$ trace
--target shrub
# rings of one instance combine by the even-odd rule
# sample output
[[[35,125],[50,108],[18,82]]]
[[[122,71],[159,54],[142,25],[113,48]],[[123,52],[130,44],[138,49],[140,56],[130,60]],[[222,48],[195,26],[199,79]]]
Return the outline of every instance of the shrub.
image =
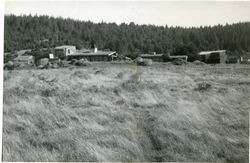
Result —
[[[82,59],[74,61],[74,65],[79,66],[89,66],[92,64],[86,59]]]
[[[39,64],[38,68],[48,68],[49,64],[49,59],[47,58],[43,58],[39,60]]]
[[[152,65],[152,60],[150,59],[144,59],[141,65],[145,66],[149,66]]]
[[[174,59],[176,60],[172,61],[172,64],[177,65],[183,65],[188,63],[184,60],[182,59],[177,58],[179,59]]]
[[[79,60],[75,59],[71,59],[73,60],[70,60],[70,64],[74,64],[73,65]]]
[[[206,82],[201,82],[203,83],[198,83],[198,87],[194,89],[197,91],[206,91],[210,89],[211,88],[211,84],[210,84]]]
[[[13,70],[14,68],[14,63],[12,61],[9,61],[4,65],[4,69]]]
[[[152,60],[150,59],[144,59],[140,57],[137,57],[135,60],[136,64],[142,66],[148,66],[152,65]]]
[[[204,65],[205,63],[198,60],[195,60],[193,63],[193,64],[198,65]]]
[[[60,60],[58,63],[59,66],[62,67],[69,67],[70,65],[69,66],[69,61],[64,60]]]

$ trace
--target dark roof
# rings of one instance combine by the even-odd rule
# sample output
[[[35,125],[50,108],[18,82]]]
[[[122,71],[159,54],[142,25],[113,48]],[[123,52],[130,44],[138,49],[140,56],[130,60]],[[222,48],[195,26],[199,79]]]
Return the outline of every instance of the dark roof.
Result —
[[[162,57],[164,55],[162,54],[142,54],[139,56],[144,57]]]
[[[115,51],[102,51],[92,52],[94,51],[90,52],[84,52],[78,51],[72,54],[67,55],[70,56],[108,56],[106,55],[110,56],[116,53]]]

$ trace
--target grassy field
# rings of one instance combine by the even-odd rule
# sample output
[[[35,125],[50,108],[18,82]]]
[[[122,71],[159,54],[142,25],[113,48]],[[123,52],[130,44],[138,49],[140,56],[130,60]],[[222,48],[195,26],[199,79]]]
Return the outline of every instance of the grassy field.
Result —
[[[40,70],[24,70],[4,71],[3,136],[3,161],[10,161],[201,161],[248,162],[249,111],[250,87],[250,65],[208,65],[202,66],[192,65],[175,66],[170,64],[157,64],[147,67],[138,67],[133,65],[102,63],[104,64],[95,64],[89,67]]]

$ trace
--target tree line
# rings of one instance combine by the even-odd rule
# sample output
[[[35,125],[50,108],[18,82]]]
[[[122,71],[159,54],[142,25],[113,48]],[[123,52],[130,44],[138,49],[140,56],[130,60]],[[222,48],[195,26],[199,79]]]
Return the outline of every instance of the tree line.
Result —
[[[75,45],[77,49],[84,48],[90,48],[94,44],[100,49],[107,49],[119,52],[119,54],[134,57],[138,54],[143,53],[149,53],[154,52],[175,55],[188,55],[190,60],[195,60],[199,51],[209,50],[226,49],[230,55],[240,55],[250,51],[250,22],[246,22],[222,25],[194,27],[188,28],[175,26],[177,27],[146,25],[138,25],[132,22],[128,24],[124,23],[120,24],[103,22],[99,23],[95,23],[88,21],[84,21],[69,19],[65,19],[60,17],[38,16],[24,15],[20,16],[10,15],[5,15],[4,24],[4,52],[12,52],[16,50],[27,49],[52,48],[61,45]]]

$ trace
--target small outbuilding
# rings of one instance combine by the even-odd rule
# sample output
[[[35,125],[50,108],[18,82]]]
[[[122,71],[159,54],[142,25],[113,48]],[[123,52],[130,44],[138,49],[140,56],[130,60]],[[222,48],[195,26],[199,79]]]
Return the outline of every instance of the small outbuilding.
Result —
[[[63,59],[67,57],[67,56],[72,54],[76,52],[76,47],[74,46],[68,45],[65,45],[61,46],[55,47],[55,58],[58,58]]]
[[[215,51],[205,51],[199,52],[199,60],[205,63],[215,64],[216,63],[226,63],[227,59],[226,50],[219,50]]]

